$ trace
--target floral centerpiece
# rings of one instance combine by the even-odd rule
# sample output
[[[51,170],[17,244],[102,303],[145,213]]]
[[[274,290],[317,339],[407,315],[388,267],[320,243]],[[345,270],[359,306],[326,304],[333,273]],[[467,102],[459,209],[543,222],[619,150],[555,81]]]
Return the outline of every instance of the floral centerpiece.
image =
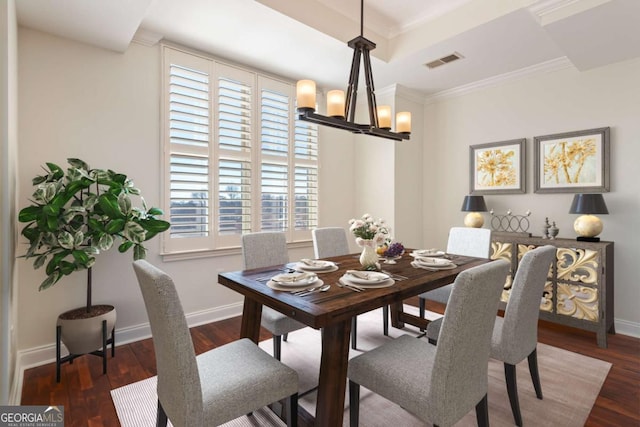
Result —
[[[377,246],[381,245],[390,240],[390,230],[383,219],[376,220],[369,214],[364,214],[361,219],[352,219],[349,221],[350,231],[356,238],[356,243],[363,248],[360,258],[360,262],[365,269],[370,270],[379,268],[378,260],[378,256],[375,250]]]

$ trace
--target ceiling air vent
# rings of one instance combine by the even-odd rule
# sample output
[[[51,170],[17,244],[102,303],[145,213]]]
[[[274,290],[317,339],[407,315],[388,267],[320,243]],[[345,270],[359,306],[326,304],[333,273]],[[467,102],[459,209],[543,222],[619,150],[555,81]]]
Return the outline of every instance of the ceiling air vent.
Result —
[[[462,58],[464,57],[460,54],[454,51],[454,53],[447,55],[433,61],[427,63],[424,65],[430,69],[433,69],[440,66],[457,60]]]

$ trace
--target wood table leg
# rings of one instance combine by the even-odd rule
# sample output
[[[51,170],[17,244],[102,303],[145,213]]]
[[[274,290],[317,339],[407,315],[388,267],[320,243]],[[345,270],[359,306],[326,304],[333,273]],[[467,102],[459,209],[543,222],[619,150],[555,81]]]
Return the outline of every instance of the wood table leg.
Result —
[[[401,329],[405,326],[402,320],[403,310],[403,306],[402,302],[398,303],[394,303],[390,305],[391,311],[391,325],[395,328]]]
[[[257,343],[259,342],[261,319],[262,305],[254,300],[246,297],[244,299],[243,313],[241,327],[241,338],[248,338]]]
[[[331,325],[323,329],[322,340],[322,351],[316,412],[316,421],[315,426],[333,427],[342,425],[347,376],[351,323],[351,319]]]

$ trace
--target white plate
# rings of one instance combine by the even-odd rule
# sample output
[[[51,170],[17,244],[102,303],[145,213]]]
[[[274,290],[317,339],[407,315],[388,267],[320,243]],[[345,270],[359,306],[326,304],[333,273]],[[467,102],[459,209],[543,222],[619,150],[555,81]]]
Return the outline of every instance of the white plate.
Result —
[[[372,271],[348,271],[343,277],[349,281],[356,284],[363,284],[367,285],[380,283],[390,278],[388,274]]]
[[[314,282],[308,284],[297,286],[283,285],[279,283],[274,282],[270,279],[267,283],[267,286],[275,290],[282,291],[298,291],[317,286],[321,286],[325,283],[319,279]]]
[[[307,271],[334,271],[338,268],[334,262],[322,260],[307,260],[305,261],[299,261],[294,268]]]
[[[340,278],[339,281],[344,284],[351,284],[365,289],[370,288],[380,288],[389,287],[395,284],[394,280],[390,278],[376,283],[372,283],[370,282],[365,284],[361,283],[357,283],[351,280],[354,277],[346,274]]]
[[[411,262],[411,265],[416,268],[421,268],[432,271],[453,269],[457,268],[457,264],[452,264],[437,266],[428,266],[424,264],[414,261],[415,262]]]
[[[428,267],[447,267],[453,265],[453,263],[447,259],[428,257],[416,257],[415,262]]]
[[[285,273],[276,275],[271,278],[271,282],[275,283],[282,287],[298,287],[308,285],[317,281],[318,279],[317,275],[313,273],[301,272],[297,272],[293,273]]]
[[[422,249],[420,250],[414,250],[411,254],[411,256],[418,257],[441,257],[445,255],[445,252],[434,249]]]

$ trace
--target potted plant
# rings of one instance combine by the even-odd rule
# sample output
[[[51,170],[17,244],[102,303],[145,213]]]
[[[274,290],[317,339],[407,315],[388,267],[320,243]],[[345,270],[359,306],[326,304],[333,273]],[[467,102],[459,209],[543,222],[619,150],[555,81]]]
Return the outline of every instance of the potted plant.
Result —
[[[98,254],[113,247],[117,238],[120,242],[118,246],[119,253],[132,249],[134,260],[145,258],[146,250],[143,243],[169,228],[169,223],[155,217],[164,213],[158,208],[147,208],[142,198],[142,209],[132,206],[131,195],[140,196],[140,192],[126,175],[109,170],[91,169],[87,163],[79,159],[69,158],[70,167],[65,171],[56,164],[46,163],[45,174],[37,176],[31,181],[36,188],[32,198],[32,204],[19,211],[19,221],[27,224],[20,233],[31,243],[24,258],[35,258],[33,265],[35,269],[45,266],[47,276],[38,289],[43,290],[54,285],[65,276],[80,270],[87,270],[86,306],[63,313],[58,318],[58,333],[72,356],[91,353],[102,347],[106,370],[106,347],[103,336],[96,334],[96,330],[104,329],[101,322],[106,318],[108,331],[112,331],[115,324],[115,307],[108,305],[93,305],[91,271]]]

